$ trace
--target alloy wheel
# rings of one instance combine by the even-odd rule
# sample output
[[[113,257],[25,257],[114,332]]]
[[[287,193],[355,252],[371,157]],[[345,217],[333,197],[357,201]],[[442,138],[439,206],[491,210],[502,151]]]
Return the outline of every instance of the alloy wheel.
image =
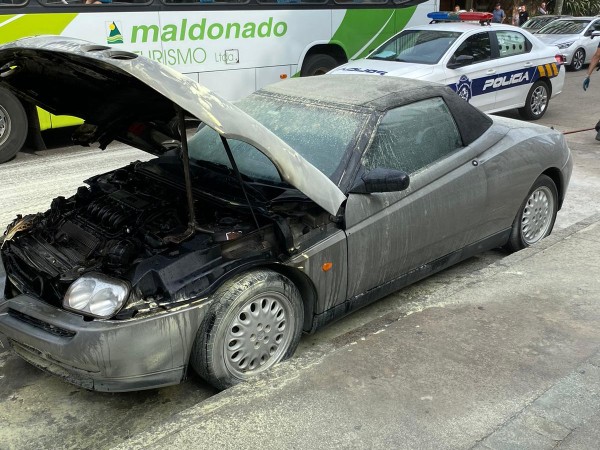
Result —
[[[252,298],[241,307],[230,323],[226,330],[225,349],[225,362],[228,368],[234,375],[243,378],[260,373],[268,369],[281,359],[284,353],[288,350],[289,344],[294,335],[291,306],[289,300],[278,292],[268,292]]]
[[[544,112],[548,104],[548,93],[546,87],[541,84],[532,92],[530,103],[532,113],[536,116],[541,116]]]
[[[523,210],[521,222],[521,232],[523,240],[528,246],[536,243],[547,235],[552,223],[554,208],[554,198],[549,188],[545,186],[541,186],[534,190],[529,197]]]
[[[579,48],[574,54],[571,66],[572,66],[574,70],[579,70],[583,67],[584,63],[585,56],[583,51]]]

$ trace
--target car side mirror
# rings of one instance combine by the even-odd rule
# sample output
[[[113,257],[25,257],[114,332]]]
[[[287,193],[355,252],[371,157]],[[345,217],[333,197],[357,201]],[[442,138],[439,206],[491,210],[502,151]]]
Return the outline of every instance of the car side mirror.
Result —
[[[600,37],[600,31],[593,31],[591,34],[591,38],[593,39],[595,37]]]
[[[461,55],[457,57],[456,57],[454,61],[447,64],[448,69],[453,69],[469,65],[473,63],[474,59],[475,58],[471,55]]]
[[[402,171],[394,169],[376,168],[373,170],[363,173],[361,177],[349,191],[351,193],[364,194],[390,192],[396,192],[404,190],[408,188],[410,181],[409,175]]]

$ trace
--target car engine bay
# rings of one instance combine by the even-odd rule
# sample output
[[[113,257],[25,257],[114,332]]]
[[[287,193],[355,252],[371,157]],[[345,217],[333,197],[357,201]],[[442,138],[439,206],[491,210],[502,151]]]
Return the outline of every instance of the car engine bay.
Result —
[[[196,186],[211,187],[194,192],[196,231],[192,237],[181,242],[178,238],[189,227],[185,188],[181,181],[181,165],[176,156],[166,156],[144,163],[133,163],[123,168],[90,178],[71,198],[56,197],[47,212],[17,218],[7,229],[1,254],[8,280],[5,294],[7,298],[26,292],[60,308],[68,287],[82,275],[91,272],[98,272],[125,280],[133,287],[130,302],[119,315],[124,318],[133,316],[152,305],[175,305],[206,294],[230,271],[239,266],[276,261],[291,251],[329,222],[329,216],[311,202],[287,193],[280,202],[275,198],[288,189],[267,187],[261,191],[271,199],[261,199],[257,190],[253,194],[253,210],[237,200],[240,196],[234,179],[206,169],[194,168],[192,175]],[[227,198],[217,198],[215,192],[228,192]]]

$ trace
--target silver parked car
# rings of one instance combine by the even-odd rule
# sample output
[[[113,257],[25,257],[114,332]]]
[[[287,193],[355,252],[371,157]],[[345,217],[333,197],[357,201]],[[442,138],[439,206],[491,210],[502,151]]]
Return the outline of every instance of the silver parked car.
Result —
[[[530,18],[520,27],[530,32],[535,34],[542,28],[557,19],[567,17],[573,17],[569,15],[539,15]]]
[[[258,91],[234,106],[185,76],[140,56],[72,39],[39,36],[0,47],[1,83],[16,95],[56,113],[71,114],[86,119],[73,138],[85,146],[97,141],[103,149],[115,139],[152,153],[157,157],[90,178],[72,197],[57,197],[46,212],[16,218],[5,233],[0,254],[0,328],[17,354],[34,365],[89,389],[124,392],[179,383],[192,369],[214,386],[225,388],[260,373],[293,354],[301,336],[420,279],[485,250],[503,246],[511,252],[534,244],[550,234],[569,182],[573,162],[563,135],[549,128],[482,113],[441,84],[399,78],[344,75],[291,79]],[[202,123],[193,137],[185,138],[185,116],[196,116]]]
[[[576,71],[582,69],[585,64],[589,63],[600,43],[600,38],[593,35],[593,31],[600,31],[600,17],[573,17],[558,19],[552,22],[538,30],[536,35],[540,40],[549,45],[556,45],[561,51],[569,68]]]

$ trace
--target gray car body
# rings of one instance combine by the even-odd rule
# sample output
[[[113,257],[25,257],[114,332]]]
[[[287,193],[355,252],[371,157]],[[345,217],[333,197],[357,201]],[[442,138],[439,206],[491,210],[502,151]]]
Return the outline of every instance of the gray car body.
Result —
[[[291,80],[268,87],[256,95],[355,109],[370,116],[354,145],[345,156],[340,176],[332,182],[310,165],[270,131],[206,89],[142,57],[124,61],[111,59],[109,50],[98,50],[88,57],[82,43],[54,38],[37,38],[0,48],[0,66],[22,55],[52,59],[56,55],[93,65],[118,69],[152,87],[157,94],[182,103],[182,107],[225,136],[247,141],[268,156],[289,182],[330,213],[339,213],[338,220],[322,227],[318,239],[267,267],[281,272],[294,281],[302,294],[305,312],[304,330],[309,332],[368,303],[476,253],[505,244],[518,211],[536,178],[545,173],[555,181],[561,204],[571,175],[572,159],[562,134],[545,127],[503,118],[490,118],[461,100],[452,90],[436,84],[395,78],[343,75]],[[6,335],[17,353],[31,363],[86,388],[107,391],[128,391],[176,384],[185,378],[192,344],[210,307],[211,296],[191,299],[187,305],[129,320],[84,319],[82,315],[51,305],[29,294],[0,299],[0,331]],[[360,194],[350,192],[361,174],[361,156],[370,145],[383,114],[392,108],[433,97],[441,97],[452,112],[465,146],[413,175],[409,188],[400,192]],[[0,258],[0,295],[5,291],[6,275]],[[323,271],[324,261],[334,262],[334,270]],[[16,94],[33,100],[21,90],[9,85]],[[299,178],[293,168],[300,167]]]

